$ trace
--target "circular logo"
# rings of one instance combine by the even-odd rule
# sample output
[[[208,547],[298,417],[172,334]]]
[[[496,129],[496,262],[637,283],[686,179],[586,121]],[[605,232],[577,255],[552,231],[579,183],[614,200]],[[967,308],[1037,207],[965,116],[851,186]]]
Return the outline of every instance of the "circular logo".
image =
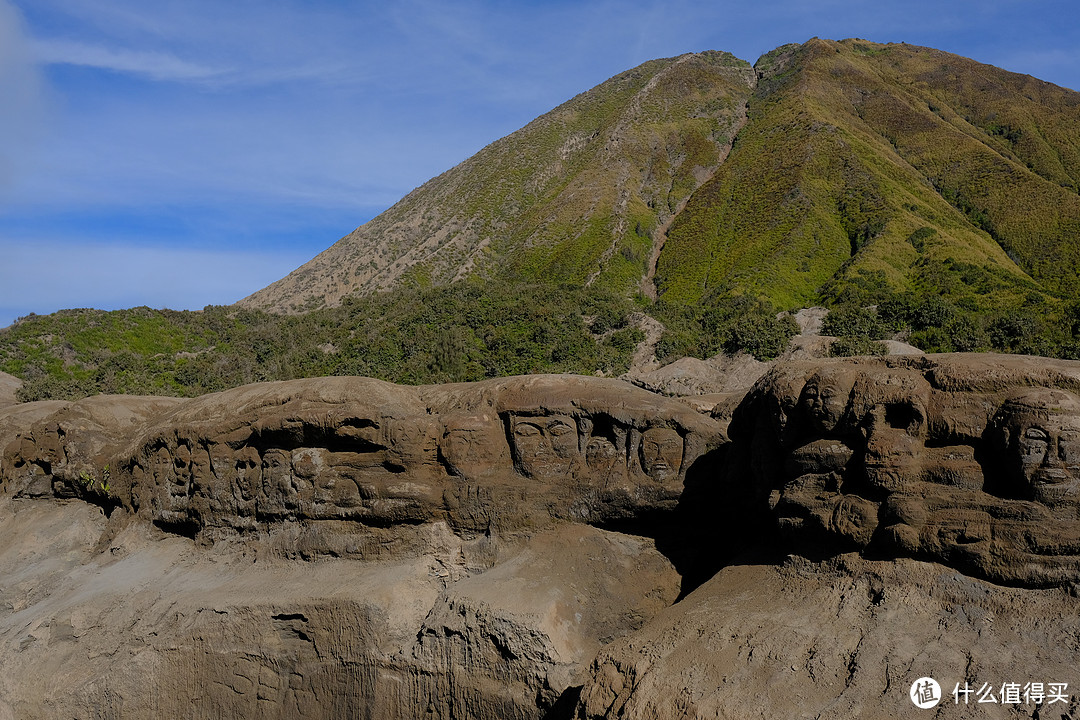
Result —
[[[938,705],[941,699],[941,691],[940,686],[937,681],[930,677],[921,677],[912,684],[909,694],[912,702],[920,709],[929,709]]]

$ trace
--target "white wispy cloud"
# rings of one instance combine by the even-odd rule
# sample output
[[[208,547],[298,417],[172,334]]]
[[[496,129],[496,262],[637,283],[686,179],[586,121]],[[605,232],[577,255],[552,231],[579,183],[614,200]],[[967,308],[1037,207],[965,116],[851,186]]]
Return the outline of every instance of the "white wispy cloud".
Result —
[[[83,66],[143,76],[158,81],[172,80],[178,81],[204,80],[227,75],[227,70],[185,60],[169,53],[141,51],[115,48],[62,39],[36,39],[31,44],[33,55],[37,61],[44,64],[63,64]]]

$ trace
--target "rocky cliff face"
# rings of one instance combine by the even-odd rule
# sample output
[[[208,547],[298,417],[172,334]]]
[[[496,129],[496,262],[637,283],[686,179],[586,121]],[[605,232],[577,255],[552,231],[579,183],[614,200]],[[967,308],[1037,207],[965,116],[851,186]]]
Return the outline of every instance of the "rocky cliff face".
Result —
[[[999,583],[1030,586],[1060,585],[1077,579],[1080,539],[1077,511],[1080,506],[1080,404],[1072,391],[1077,378],[1072,364],[990,356],[962,355],[886,361],[819,362],[778,367],[758,384],[738,410],[744,415],[732,426],[738,450],[727,471],[739,477],[752,477],[754,505],[767,511],[793,547],[810,546],[843,548],[877,556],[907,556],[929,559]]]
[[[570,376],[532,376],[458,385],[407,387],[361,378],[327,378],[252,385],[191,400],[103,396],[73,403],[13,405],[0,409],[0,523],[6,539],[0,558],[0,717],[81,717],[655,718],[817,716],[907,717],[911,682],[926,674],[951,683],[1077,682],[1080,543],[1080,363],[1004,356],[946,355],[784,363],[767,372],[737,406],[718,404],[711,414],[617,381]],[[960,717],[986,717],[986,704],[948,708]],[[1075,712],[1072,697],[1047,708]]]

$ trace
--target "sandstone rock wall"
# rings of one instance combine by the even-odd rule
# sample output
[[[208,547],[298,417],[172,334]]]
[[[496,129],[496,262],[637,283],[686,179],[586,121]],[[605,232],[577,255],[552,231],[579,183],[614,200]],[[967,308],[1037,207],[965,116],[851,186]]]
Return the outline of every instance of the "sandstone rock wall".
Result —
[[[1018,357],[947,355],[781,363],[766,373],[740,402],[725,397],[693,407],[618,381],[570,376],[530,376],[459,385],[404,387],[364,378],[327,378],[252,385],[191,400],[121,397],[0,407],[0,631],[0,717],[258,717],[475,718],[908,717],[905,683],[913,672],[1062,679],[1079,663],[1080,581],[1080,363]]]
[[[328,557],[312,563],[283,560],[250,541],[200,548],[188,539],[133,524],[114,536],[103,552],[96,545],[108,522],[91,505],[46,503],[39,500],[6,500],[0,506],[4,528],[34,541],[0,553],[0,568],[17,586],[5,585],[0,623],[0,697],[15,717],[459,718],[463,717],[534,718],[556,704],[569,687],[580,687],[589,661],[602,645],[642,623],[676,598],[679,577],[650,543],[576,524],[536,534],[527,546],[502,543],[494,568],[476,576],[448,564],[448,556],[403,558],[366,562]],[[32,562],[48,546],[46,561]]]
[[[914,557],[932,560],[999,583],[1030,586],[1064,585],[1080,580],[1080,396],[1080,370],[1075,363],[994,356],[965,355],[928,358],[796,363],[778,367],[754,387],[732,422],[733,454],[726,471],[729,483],[752,477],[750,499],[785,536],[788,549],[819,547],[822,553],[853,549],[877,557]]]
[[[33,561],[24,585],[36,588],[27,600],[12,592],[2,632],[5,673],[0,695],[18,716],[368,717],[527,718],[572,704],[588,663],[602,645],[634,629],[678,597],[681,577],[652,539],[597,528],[675,513],[687,475],[716,475],[714,452],[726,441],[720,424],[678,403],[613,380],[541,376],[459,386],[409,388],[362,378],[331,378],[250,386],[191,400],[105,397],[9,411],[22,430],[7,437],[2,466],[6,532],[24,536],[34,525],[74,522],[81,530],[50,553],[79,558],[71,567]],[[18,554],[2,568],[10,572],[28,558]]]
[[[581,694],[577,718],[633,720],[696,720],[700,718],[903,718],[932,717],[992,720],[1012,718],[1077,718],[1076,664],[1080,653],[1076,639],[1080,626],[1077,597],[1057,589],[1017,589],[987,583],[938,564],[913,560],[875,561],[846,553],[829,561],[809,562],[796,556],[777,565],[731,565],[633,635],[614,641],[599,652]],[[1000,703],[1004,684],[1040,684],[1045,690],[1051,682],[1068,684],[1065,701]],[[920,677],[933,677],[941,684],[941,703],[932,710],[918,710],[909,699],[910,686]],[[977,703],[984,685],[992,689],[993,702]],[[966,683],[972,694],[955,700],[953,691]]]

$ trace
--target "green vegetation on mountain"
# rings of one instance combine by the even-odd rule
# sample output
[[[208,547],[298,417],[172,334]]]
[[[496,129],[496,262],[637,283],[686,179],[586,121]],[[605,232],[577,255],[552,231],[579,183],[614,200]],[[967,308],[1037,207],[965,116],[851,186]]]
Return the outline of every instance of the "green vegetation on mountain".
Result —
[[[646,63],[587,91],[433,179],[290,275],[230,308],[209,308],[200,313],[67,311],[28,319],[0,332],[0,369],[25,379],[25,398],[73,396],[93,392],[195,394],[247,382],[323,374],[363,374],[406,383],[441,382],[538,371],[620,374],[643,336],[634,313],[647,313],[665,326],[655,352],[660,360],[745,350],[764,360],[782,353],[796,326],[782,311],[820,304],[832,309],[825,331],[839,337],[833,353],[880,353],[879,339],[898,338],[928,351],[1002,351],[1080,358],[1080,93],[928,48],[814,39],[767,53],[753,67],[727,53],[705,52]]]
[[[839,355],[876,354],[866,349],[871,346],[857,343],[857,338],[873,342],[899,334],[909,343],[928,352],[992,351],[1080,359],[1080,304],[1056,301],[1038,293],[1031,293],[1020,305],[989,311],[977,309],[972,303],[954,303],[940,295],[909,293],[884,300],[876,306],[842,305],[834,307],[823,326],[823,334],[839,336],[844,342],[832,352]]]
[[[782,48],[757,62],[763,76],[750,103],[749,119],[726,163],[693,197],[673,226],[655,277],[661,295],[677,302],[697,303],[710,294],[751,293],[786,307],[848,301],[870,304],[906,292],[944,296],[955,302],[971,301],[984,310],[1021,306],[1031,292],[1066,297],[1074,293],[1080,250],[1080,198],[1076,193],[1080,139],[1078,94],[934,50],[907,46],[813,40],[801,46]],[[1034,136],[1060,150],[1053,165],[1043,144],[1009,150],[1007,137]],[[1021,123],[1007,108],[1014,108],[1027,119]]]
[[[628,295],[638,288],[651,258],[656,231],[721,163],[741,123],[756,74],[749,63],[723,52],[706,52],[646,63],[581,94],[430,181],[293,273],[240,302],[242,306],[288,312],[338,304],[343,297],[383,290],[415,278],[441,286],[469,275],[496,281],[596,284]]]
[[[659,361],[666,362],[689,356],[701,358],[711,357],[722,352],[730,354],[745,351],[762,360],[772,360],[782,353],[793,336],[798,333],[798,326],[790,315],[780,315],[770,302],[744,295],[723,302],[687,305],[659,301],[649,311],[665,325],[665,330],[656,348],[656,356]]]

